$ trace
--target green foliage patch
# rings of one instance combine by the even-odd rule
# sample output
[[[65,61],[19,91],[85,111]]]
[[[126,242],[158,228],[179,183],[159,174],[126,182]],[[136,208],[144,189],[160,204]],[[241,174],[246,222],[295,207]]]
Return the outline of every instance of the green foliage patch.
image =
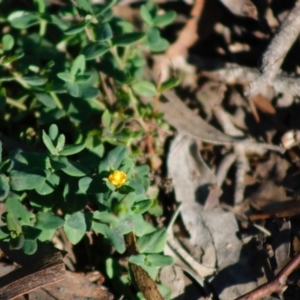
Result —
[[[156,132],[151,130],[153,123],[162,124],[161,117],[153,111],[152,104],[144,104],[140,101],[139,96],[159,97],[162,92],[180,83],[176,77],[157,85],[144,78],[143,71],[146,64],[145,53],[158,53],[166,50],[170,44],[161,35],[160,28],[173,22],[176,15],[172,10],[159,15],[157,5],[152,3],[143,4],[140,9],[143,31],[136,30],[132,24],[113,15],[112,7],[117,4],[116,0],[106,1],[106,5],[92,4],[87,0],[70,1],[58,8],[43,0],[34,0],[27,6],[21,1],[14,5],[0,3],[2,36],[0,51],[0,126],[2,134],[10,138],[2,139],[0,158],[0,201],[5,204],[6,211],[1,217],[4,224],[0,229],[0,240],[9,244],[11,249],[21,249],[29,255],[38,251],[39,244],[50,242],[57,230],[63,230],[71,244],[78,244],[89,230],[98,234],[121,255],[126,251],[125,234],[134,234],[139,254],[132,254],[128,260],[143,267],[154,276],[158,268],[172,263],[172,258],[163,255],[166,238],[166,230],[157,228],[144,220],[143,213],[157,216],[162,213],[156,198],[149,195],[149,166],[138,163],[143,156],[142,140],[149,136],[156,138]],[[107,275],[113,277],[116,271],[111,261],[108,265]]]

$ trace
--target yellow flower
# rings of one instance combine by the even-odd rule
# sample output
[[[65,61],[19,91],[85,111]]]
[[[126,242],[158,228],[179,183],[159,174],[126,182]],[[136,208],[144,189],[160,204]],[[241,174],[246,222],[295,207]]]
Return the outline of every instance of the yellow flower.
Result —
[[[116,171],[111,172],[109,176],[108,175],[108,179],[114,186],[118,187],[125,183],[127,179],[127,174],[122,171],[118,170],[114,170]]]

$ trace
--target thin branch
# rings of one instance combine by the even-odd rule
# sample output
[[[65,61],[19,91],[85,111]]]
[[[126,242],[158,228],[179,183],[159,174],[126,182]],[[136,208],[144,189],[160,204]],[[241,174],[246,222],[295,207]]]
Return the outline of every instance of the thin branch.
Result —
[[[277,75],[281,73],[280,67],[283,61],[291,47],[296,40],[300,33],[300,1],[298,0],[295,5],[281,25],[279,31],[272,40],[272,41],[265,53],[263,57],[262,70],[262,75],[258,79],[251,83],[249,88],[246,94],[249,97],[253,96],[261,92],[264,87],[269,85],[275,87],[274,79]]]
[[[283,293],[287,286],[286,285],[287,279],[291,274],[300,264],[300,252],[298,252],[294,257],[278,274],[272,281],[261,286],[251,292],[244,295],[236,299],[237,300],[258,300],[269,296],[274,293],[279,293],[279,294]]]

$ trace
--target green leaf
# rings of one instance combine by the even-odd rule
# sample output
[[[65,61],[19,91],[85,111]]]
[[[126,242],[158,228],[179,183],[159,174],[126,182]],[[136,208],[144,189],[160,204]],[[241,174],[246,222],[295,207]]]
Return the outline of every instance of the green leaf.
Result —
[[[67,85],[67,90],[70,95],[77,98],[81,96],[82,94],[82,92],[79,85],[80,84],[68,82]]]
[[[89,13],[93,15],[93,9],[89,1],[90,0],[76,0],[77,4],[79,9],[83,10],[87,13]]]
[[[65,35],[73,35],[77,34],[81,32],[85,29],[85,26],[89,23],[83,22],[66,30],[64,32]]]
[[[94,231],[103,235],[105,235],[106,229],[109,227],[105,224],[100,223],[93,221],[92,222],[92,228],[90,228]]]
[[[82,193],[87,193],[88,190],[93,180],[91,177],[84,177],[80,179],[78,183],[80,191],[84,192]]]
[[[168,25],[172,23],[175,20],[176,16],[176,12],[174,11],[168,11],[163,15],[159,15],[154,18],[153,23],[154,26],[159,26],[163,27]]]
[[[67,160],[65,161],[64,162],[65,166],[62,169],[62,171],[70,176],[75,177],[80,177],[85,176],[90,172],[82,166],[76,162],[73,161],[71,162]]]
[[[112,39],[113,35],[113,33],[110,25],[108,24],[110,23],[105,23],[103,24],[99,24],[96,26],[95,27],[95,33],[96,37],[95,38],[97,42],[101,42]]]
[[[103,126],[103,127],[108,128],[110,127],[111,123],[111,116],[108,110],[105,110],[101,118],[101,122]]]
[[[165,266],[172,265],[174,261],[172,257],[168,255],[158,254],[150,254],[146,256],[146,260],[145,261],[146,265],[152,266],[155,267],[161,267]]]
[[[83,51],[84,56],[85,54],[86,60],[90,60],[100,57],[108,51],[109,51],[110,47],[110,46],[105,43],[101,43],[90,43]]]
[[[163,252],[165,245],[166,245],[167,233],[165,229],[161,229],[145,235],[139,238],[137,242],[137,245],[140,253],[156,253]]]
[[[97,220],[102,223],[114,223],[118,222],[118,218],[114,214],[107,211],[95,211],[93,214],[93,220]]]
[[[129,262],[130,262],[143,267],[145,264],[146,255],[142,254],[137,254],[139,255],[131,255],[129,258]]]
[[[180,81],[179,78],[171,78],[167,80],[162,83],[158,91],[160,92],[158,93],[163,93],[164,91],[169,90],[175,87],[175,86],[179,85]]]
[[[124,47],[135,43],[139,41],[140,40],[145,37],[145,34],[143,33],[137,33],[133,32],[135,33],[125,33],[112,39],[112,41],[114,45]]]
[[[68,72],[62,72],[60,73],[59,74],[58,72],[57,77],[66,82],[71,82],[71,83],[75,82],[75,76]]]
[[[148,43],[149,41],[150,45],[154,45],[158,43],[159,43],[159,42],[161,38],[160,31],[156,28],[149,28],[146,33],[148,39]]]
[[[49,108],[55,108],[56,106],[56,104],[52,97],[49,94],[40,92],[39,93],[35,93],[35,95],[38,101],[39,101],[44,105]]]
[[[29,225],[31,224],[31,220],[34,218],[34,214],[31,212],[25,209],[25,208],[22,204],[18,198],[8,198],[5,204],[7,212],[13,214],[21,223],[21,225]]]
[[[163,214],[163,210],[157,199],[154,199],[151,206],[148,211],[148,213],[156,217],[162,216]]]
[[[119,1],[117,0],[110,0],[108,1],[107,2],[107,3],[101,7],[101,9],[97,12],[96,16],[98,16],[105,13],[105,12],[113,6]]]
[[[0,201],[2,201],[6,199],[9,193],[10,189],[9,182],[9,178],[3,174],[0,174]]]
[[[35,227],[36,227],[43,230],[44,229],[48,229],[46,230],[53,229],[57,229],[61,227],[65,224],[65,221],[61,218],[55,215],[54,216],[51,212],[47,212],[45,213],[41,212],[37,214],[37,223],[36,221]]]
[[[46,179],[46,177],[45,172],[37,168],[30,168],[32,169],[28,169],[25,171],[20,171],[12,170],[10,174],[10,181],[11,189],[16,191],[20,191],[31,190],[35,189],[43,183]]]
[[[0,240],[2,240],[9,236],[9,232],[6,226],[1,226],[0,229]]]
[[[124,237],[122,233],[119,229],[106,227],[105,230],[105,234],[108,238],[116,250],[117,252],[121,254],[125,252],[126,248]]]
[[[99,170],[100,172],[104,170],[117,170],[120,166],[121,162],[125,159],[124,158],[128,157],[128,149],[124,146],[119,146],[110,151],[102,161],[100,165]]]
[[[18,29],[23,29],[27,28],[31,26],[39,23],[39,19],[37,14],[35,13],[30,12],[26,11],[15,11],[8,16],[8,20],[11,24],[14,27]]]
[[[50,171],[46,171],[50,174],[44,182],[39,186],[35,189],[38,194],[43,195],[47,195],[52,193],[59,184],[60,180],[60,178],[57,174],[53,173],[48,172]]]
[[[14,232],[18,235],[22,233],[22,227],[17,217],[12,213],[7,213],[6,218],[7,227],[9,231],[13,231]]]
[[[1,88],[0,89],[0,111],[3,111],[6,104],[6,91],[4,87],[3,87]],[[2,159],[1,157],[0,162]]]
[[[126,219],[132,221],[134,224],[134,232],[138,237],[143,236],[146,234],[153,232],[156,230],[154,226],[144,220],[143,216],[139,214],[134,214],[126,217]]]
[[[39,76],[23,76],[22,79],[24,81],[28,84],[34,86],[38,86],[42,85],[46,83],[47,79],[43,78]]]
[[[52,141],[55,141],[57,139],[59,132],[58,126],[55,124],[51,124],[49,128],[49,136]]]
[[[148,25],[152,26],[153,20],[153,19],[146,5],[142,5],[140,9],[140,12],[143,19]]]
[[[77,56],[75,60],[73,62],[71,69],[71,73],[74,77],[75,76],[79,74],[83,74],[85,70],[86,65],[85,60],[85,58],[83,54],[82,54],[78,56]]]
[[[79,84],[80,89],[82,93],[82,97],[85,99],[94,99],[98,97],[100,93],[99,89],[93,87],[88,84]]]
[[[145,200],[137,202],[132,206],[132,211],[136,213],[141,214],[145,213],[151,206],[153,201],[151,200]]]
[[[65,136],[64,134],[60,134],[58,138],[56,148],[58,152],[62,151],[64,149],[65,143]]]
[[[83,213],[79,211],[79,212],[74,213],[71,215],[66,215],[65,219],[66,221],[64,225],[64,230],[69,241],[74,245],[78,243],[83,237],[85,233],[86,229],[86,225],[85,218]]]
[[[119,193],[123,194],[127,194],[135,191],[136,190],[132,187],[127,185],[123,185],[119,188],[118,192],[119,190]]]
[[[9,244],[10,249],[12,249],[17,250],[22,248],[24,244],[25,240],[25,238],[23,234],[18,235],[17,237],[13,238],[10,239]]]
[[[43,242],[47,242],[51,240],[52,239],[55,232],[55,230],[53,229],[48,229],[50,230],[43,229],[41,233],[38,238],[39,241]]]
[[[131,232],[134,232],[134,223],[132,221],[128,220],[121,220],[116,228],[120,230],[120,231],[123,235],[127,234]]]
[[[37,241],[32,239],[26,239],[24,242],[23,246],[23,250],[25,254],[30,255],[34,254],[37,250],[38,246],[37,248]]]
[[[157,287],[163,299],[171,299],[172,291],[169,287],[164,285],[158,284]]]
[[[85,143],[80,143],[82,144],[70,145],[66,145],[63,150],[59,152],[59,155],[63,156],[67,156],[76,154],[82,151],[85,147]]]
[[[53,144],[52,140],[51,139],[46,133],[43,129],[43,133],[42,138],[45,145],[49,151],[52,155],[58,155],[58,153],[56,149]]]
[[[14,45],[14,40],[13,36],[12,36],[9,34],[5,34],[2,38],[2,47],[3,51],[8,51],[12,49]]]
[[[41,229],[33,227],[34,226],[24,225],[22,228],[26,239],[35,239],[33,240],[37,239],[41,232],[42,232]]]
[[[91,76],[92,75],[87,74],[83,74],[81,75],[77,75],[76,78],[76,83],[87,83],[89,80]]]
[[[157,53],[158,52],[162,52],[169,48],[169,42],[165,39],[161,38],[157,41],[159,42],[152,45],[150,45],[150,50],[153,52]]]
[[[141,81],[136,82],[132,84],[132,87],[135,93],[136,92],[138,95],[143,96],[155,96],[156,94],[156,88],[154,84],[150,82],[145,80],[141,80]]]
[[[3,65],[11,63],[23,57],[24,55],[24,53],[19,53],[17,54],[12,55],[5,57],[5,58],[1,63],[1,65]],[[15,79],[14,77],[8,77],[7,76],[6,81],[11,81]],[[0,81],[5,81],[4,78],[1,78]]]

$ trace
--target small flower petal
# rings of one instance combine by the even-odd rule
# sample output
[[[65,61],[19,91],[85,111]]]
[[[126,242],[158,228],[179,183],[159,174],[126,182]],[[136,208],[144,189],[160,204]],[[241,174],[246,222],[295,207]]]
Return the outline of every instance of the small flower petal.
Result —
[[[125,172],[119,170],[115,170],[108,176],[108,180],[115,186],[118,187],[125,183],[127,179],[127,176]]]

